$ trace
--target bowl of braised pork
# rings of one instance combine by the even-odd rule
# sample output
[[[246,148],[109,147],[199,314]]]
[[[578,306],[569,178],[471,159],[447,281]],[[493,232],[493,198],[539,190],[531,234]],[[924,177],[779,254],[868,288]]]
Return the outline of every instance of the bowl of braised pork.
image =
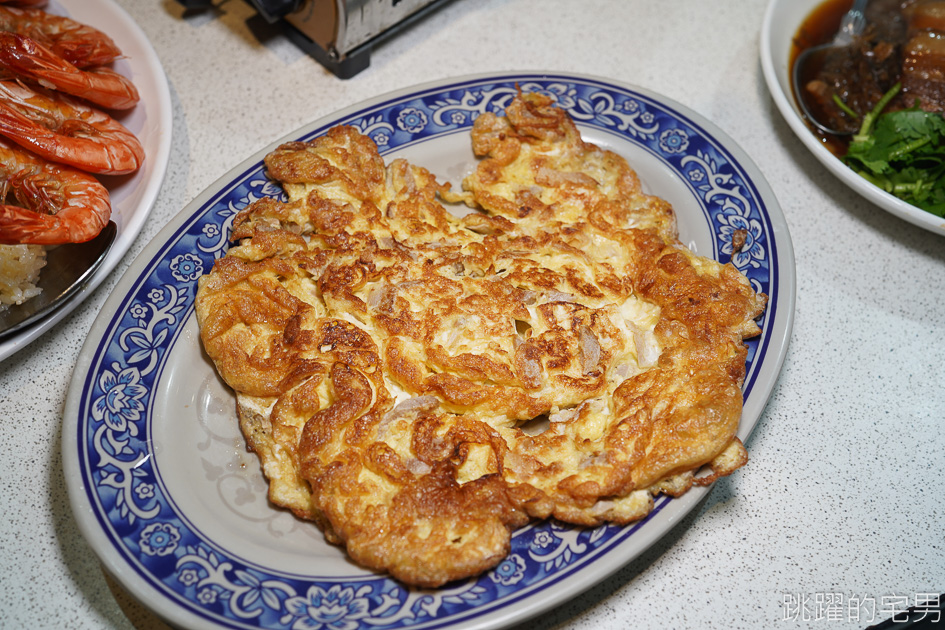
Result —
[[[864,10],[865,26],[849,45],[835,46],[804,65],[804,71],[794,80],[795,65],[806,49],[833,42],[844,15],[850,10],[854,0],[772,0],[765,14],[761,36],[761,58],[764,77],[777,107],[797,137],[828,170],[870,202],[910,223],[945,236],[945,34],[945,0],[870,0]],[[814,124],[814,119],[837,132],[828,134]]]

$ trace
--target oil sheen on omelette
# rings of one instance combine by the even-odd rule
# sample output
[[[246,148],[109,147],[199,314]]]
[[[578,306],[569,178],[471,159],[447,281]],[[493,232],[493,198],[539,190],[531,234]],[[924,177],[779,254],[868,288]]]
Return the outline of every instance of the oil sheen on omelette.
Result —
[[[734,471],[748,460],[736,431],[741,413],[747,337],[754,336],[766,301],[733,266],[697,256],[677,242],[674,212],[667,202],[643,192],[638,177],[622,157],[584,142],[568,115],[539,94],[520,94],[502,115],[481,114],[472,128],[472,146],[480,161],[456,192],[428,172],[399,158],[386,165],[371,140],[350,127],[336,127],[311,142],[283,144],[264,159],[269,175],[287,190],[287,203],[265,197],[246,208],[233,220],[233,246],[200,281],[196,307],[203,345],[223,379],[236,393],[240,427],[269,481],[269,500],[318,525],[357,562],[411,584],[430,587],[480,573],[499,563],[509,551],[511,532],[533,520],[551,518],[585,526],[636,521],[649,513],[659,492],[675,496]],[[465,214],[446,209],[460,200],[472,209]]]

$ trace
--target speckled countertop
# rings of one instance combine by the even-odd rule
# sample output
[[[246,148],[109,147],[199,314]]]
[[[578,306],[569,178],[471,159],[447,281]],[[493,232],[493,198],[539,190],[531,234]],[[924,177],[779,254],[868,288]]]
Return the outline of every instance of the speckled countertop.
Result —
[[[884,617],[882,607],[924,594],[945,592],[945,436],[945,239],[890,215],[856,195],[820,166],[782,120],[765,87],[757,52],[766,0],[678,0],[671,3],[642,0],[456,0],[374,51],[369,69],[348,81],[334,78],[276,31],[264,28],[243,0],[224,0],[211,12],[189,15],[173,0],[117,0],[151,39],[167,74],[173,103],[173,139],[167,177],[147,224],[116,270],[81,306],[37,341],[0,363],[0,512],[0,627],[158,629],[166,626],[108,577],[80,532],[68,502],[60,452],[63,405],[80,348],[111,289],[139,252],[187,203],[247,156],[306,123],[373,96],[419,83],[468,73],[536,69],[589,74],[641,86],[686,105],[723,129],[750,155],[770,183],[787,218],[796,254],[797,296],[793,339],[777,384],[748,444],[751,462],[736,474],[717,483],[706,500],[645,553],[604,581],[522,626],[530,628],[682,628],[863,627]],[[845,604],[832,618],[804,619],[791,606],[823,602],[839,593]],[[852,600],[866,605],[859,620],[845,606]]]

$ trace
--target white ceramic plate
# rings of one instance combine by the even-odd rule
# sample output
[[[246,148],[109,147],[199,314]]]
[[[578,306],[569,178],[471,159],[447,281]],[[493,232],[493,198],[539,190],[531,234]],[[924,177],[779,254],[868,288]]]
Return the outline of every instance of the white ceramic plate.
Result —
[[[48,12],[67,16],[97,28],[110,36],[124,53],[125,58],[115,62],[112,68],[130,79],[138,89],[141,100],[132,111],[110,113],[138,137],[146,153],[145,161],[135,174],[128,176],[99,178],[109,189],[113,210],[112,218],[118,227],[117,236],[105,259],[83,288],[67,298],[47,316],[18,332],[0,339],[0,361],[25,347],[69,314],[107,277],[134,242],[153,206],[164,178],[170,154],[172,122],[172,108],[169,89],[164,71],[154,50],[144,33],[125,11],[110,0],[52,0],[46,8]]]
[[[802,22],[823,0],[772,0],[766,11],[761,32],[760,53],[764,76],[772,97],[781,113],[793,131],[804,144],[827,169],[856,192],[881,208],[913,224],[938,234],[945,235],[945,220],[905,202],[870,183],[848,167],[827,149],[805,124],[792,93],[789,63],[792,40]]]
[[[625,155],[638,171],[646,189],[670,200],[676,208],[684,242],[701,254],[732,261],[771,299],[761,322],[764,334],[751,342],[740,437],[746,439],[763,411],[784,359],[792,327],[795,291],[793,250],[785,220],[769,186],[748,157],[723,132],[684,107],[645,90],[585,76],[511,73],[466,77],[414,87],[368,101],[311,124],[254,155],[199,196],[154,239],[126,273],[101,312],[80,355],[67,400],[63,433],[63,459],[71,502],[82,531],[109,571],[144,603],[176,625],[189,628],[321,627],[356,628],[498,628],[526,619],[593,585],[636,557],[705,497],[709,489],[693,489],[681,499],[659,498],[649,518],[632,526],[585,529],[544,522],[517,531],[509,558],[483,576],[435,590],[412,589],[353,565],[338,548],[326,544],[317,528],[269,505],[256,456],[247,453],[235,420],[235,402],[201,349],[193,308],[196,280],[223,254],[232,217],[255,198],[282,194],[265,176],[261,158],[283,140],[310,139],[339,122],[357,126],[380,145],[387,156],[404,156],[456,184],[474,165],[468,130],[476,114],[503,109],[519,87],[549,93],[578,121],[585,138]],[[743,227],[749,234],[745,248],[731,256],[731,231]]]

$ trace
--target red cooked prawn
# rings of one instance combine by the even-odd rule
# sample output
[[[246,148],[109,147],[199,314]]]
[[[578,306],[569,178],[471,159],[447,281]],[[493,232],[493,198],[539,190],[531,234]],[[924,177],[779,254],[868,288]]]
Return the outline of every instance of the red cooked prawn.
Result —
[[[144,158],[144,150],[137,138],[120,123],[105,113],[57,93],[39,89],[34,90],[16,81],[0,81],[0,134],[48,160],[63,163],[88,172],[99,174],[117,175],[135,172]]]
[[[84,70],[78,68],[53,52],[42,44],[22,35],[8,32],[0,32],[0,66],[14,75],[35,81],[43,86],[85,99],[98,106],[113,109],[129,109],[139,101],[139,94],[131,81],[119,74],[106,68],[97,67]]]
[[[109,36],[95,28],[81,23],[67,17],[51,14],[39,9],[17,8],[0,6],[0,31],[18,33],[44,45],[56,54],[77,67],[82,68],[108,64],[121,57],[122,52]]]
[[[93,176],[66,166],[49,162],[0,139],[0,226],[0,244],[35,244],[48,245],[87,241],[98,235],[111,218],[111,205],[107,190]],[[13,205],[7,201],[16,201],[20,205]]]

